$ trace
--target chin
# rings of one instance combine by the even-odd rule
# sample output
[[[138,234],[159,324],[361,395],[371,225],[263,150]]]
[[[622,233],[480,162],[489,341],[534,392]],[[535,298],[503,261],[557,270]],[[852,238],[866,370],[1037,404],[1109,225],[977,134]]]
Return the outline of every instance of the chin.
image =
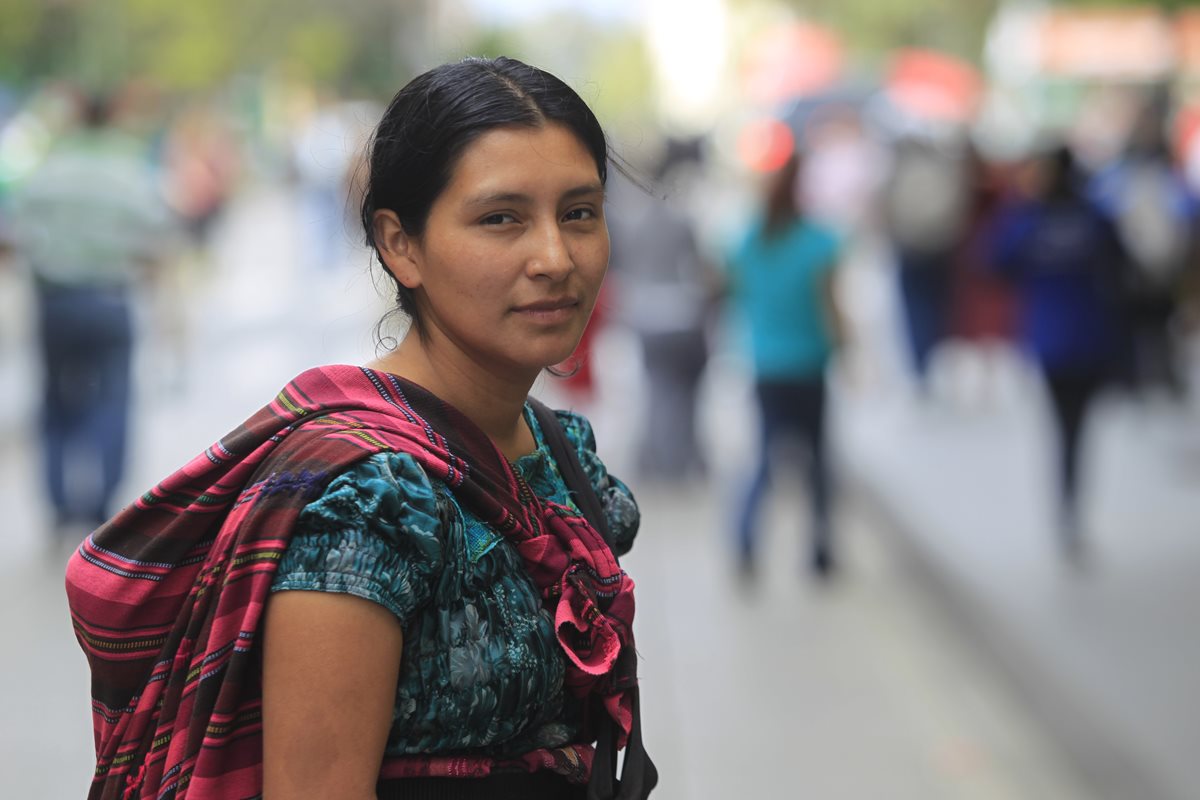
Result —
[[[575,338],[569,347],[562,346],[546,350],[535,359],[528,358],[533,352],[527,352],[525,361],[540,371],[556,367],[570,361],[571,357],[575,354],[579,339]],[[573,366],[568,363],[564,366],[569,370]]]

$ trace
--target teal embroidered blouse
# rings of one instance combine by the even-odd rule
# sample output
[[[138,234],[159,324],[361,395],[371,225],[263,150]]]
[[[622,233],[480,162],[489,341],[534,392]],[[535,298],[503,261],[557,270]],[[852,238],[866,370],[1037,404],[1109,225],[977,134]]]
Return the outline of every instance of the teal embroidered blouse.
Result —
[[[347,593],[380,604],[396,615],[404,628],[405,640],[392,725],[386,749],[389,756],[467,752],[505,758],[577,741],[581,719],[578,701],[563,690],[564,660],[553,631],[553,623],[515,550],[498,533],[460,506],[444,484],[430,479],[410,455],[380,452],[331,480],[323,494],[301,512],[293,538],[280,564],[271,591],[302,590]],[[638,529],[639,511],[627,486],[609,474],[597,455],[593,433],[585,417],[560,410],[558,416],[599,496],[620,556],[629,550]],[[513,464],[537,496],[562,504],[575,506],[529,406],[524,411],[538,448]]]

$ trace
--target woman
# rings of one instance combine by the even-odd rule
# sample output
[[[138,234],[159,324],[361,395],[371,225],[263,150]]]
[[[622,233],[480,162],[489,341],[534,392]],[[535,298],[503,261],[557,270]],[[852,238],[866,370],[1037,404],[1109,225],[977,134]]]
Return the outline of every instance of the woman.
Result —
[[[396,348],[366,367],[334,366],[304,372],[257,415],[90,537],[68,567],[68,589],[78,636],[93,665],[98,754],[93,797],[638,798],[647,796],[657,777],[641,746],[632,629],[633,585],[613,556],[631,546],[639,516],[628,490],[599,462],[587,420],[562,411],[544,427],[526,397],[540,371],[567,358],[580,339],[606,271],[609,247],[603,209],[608,147],[595,116],[569,87],[543,71],[503,58],[444,65],[417,77],[397,94],[374,133],[362,213],[367,239],[396,286],[398,305],[411,319],[411,329]],[[591,490],[571,492],[563,474],[580,469],[599,499],[612,548],[581,511]],[[553,458],[550,443],[561,433],[574,457]],[[614,782],[615,747],[628,746],[621,782]]]
[[[763,210],[728,259],[732,299],[748,330],[760,414],[760,441],[756,465],[748,483],[737,523],[739,565],[743,574],[754,572],[758,514],[767,488],[770,460],[785,435],[800,434],[809,452],[807,469],[812,516],[810,567],[819,578],[829,576],[834,568],[831,522],[831,489],[825,439],[826,396],[824,372],[842,326],[833,291],[833,275],[841,250],[833,232],[804,218],[795,199],[801,162],[797,154],[768,179]]]
[[[1112,376],[1120,353],[1122,334],[1118,313],[1122,275],[1128,262],[1115,229],[1085,194],[1084,179],[1071,150],[1063,144],[1035,159],[1029,196],[1012,200],[1000,212],[992,232],[991,257],[998,270],[1016,283],[1020,299],[1019,338],[1040,368],[1052,404],[1059,442],[1058,479],[1060,538],[1066,554],[1071,557],[1083,555],[1083,534],[1079,517],[1080,456],[1087,415],[1094,398]]]

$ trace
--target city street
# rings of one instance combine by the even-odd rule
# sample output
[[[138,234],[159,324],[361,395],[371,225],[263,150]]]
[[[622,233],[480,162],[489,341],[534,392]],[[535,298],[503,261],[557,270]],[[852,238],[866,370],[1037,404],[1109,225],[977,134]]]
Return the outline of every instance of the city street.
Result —
[[[836,520],[844,569],[829,585],[803,572],[804,499],[783,487],[802,482],[784,469],[767,512],[764,569],[756,586],[739,584],[726,556],[730,506],[750,442],[749,390],[735,366],[719,358],[706,381],[704,431],[715,465],[709,483],[672,487],[633,484],[645,514],[639,543],[623,564],[638,583],[637,631],[647,747],[661,769],[660,800],[827,797],[902,800],[1083,800],[1087,798],[1169,798],[1190,772],[1185,750],[1197,740],[1197,644],[1182,641],[1197,589],[1196,494],[1167,465],[1165,452],[1195,456],[1170,421],[1142,422],[1115,406],[1106,415],[1118,425],[1097,445],[1097,564],[1087,575],[1063,570],[1048,534],[1036,479],[1040,419],[1031,402],[1008,398],[985,423],[968,413],[945,415],[865,393],[846,398],[835,418],[844,473]],[[134,450],[123,497],[132,498],[267,402],[294,373],[317,363],[366,361],[382,306],[365,271],[366,256],[351,249],[350,264],[326,272],[296,271],[295,207],[281,191],[262,191],[243,197],[220,228],[208,273],[192,276],[176,310],[186,322],[183,342],[148,341],[140,355]],[[0,496],[8,518],[0,545],[0,603],[8,657],[0,700],[0,795],[16,798],[84,797],[92,762],[87,668],[72,633],[62,590],[63,549],[47,544],[31,413],[36,382],[28,340],[0,339],[0,372],[15,398],[0,420]],[[615,474],[630,473],[639,387],[633,344],[613,332],[596,351],[601,390],[590,408],[603,456]],[[1136,449],[1137,480],[1116,462]],[[1059,693],[1065,669],[1083,684]],[[548,383],[534,389],[551,402],[562,393]],[[1106,705],[1117,681],[1125,699]],[[1020,372],[1009,369],[1006,385],[1020,384]],[[1112,639],[1112,625],[1133,636]]]

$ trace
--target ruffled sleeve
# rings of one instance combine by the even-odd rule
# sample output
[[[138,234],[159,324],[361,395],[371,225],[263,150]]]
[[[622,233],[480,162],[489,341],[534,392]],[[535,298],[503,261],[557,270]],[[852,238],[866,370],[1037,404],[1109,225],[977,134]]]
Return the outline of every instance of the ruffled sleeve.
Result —
[[[350,594],[383,605],[406,625],[430,598],[443,565],[443,551],[438,532],[440,526],[435,493],[429,478],[410,455],[381,452],[349,468],[330,482],[323,494],[301,511],[293,537],[277,571],[271,591],[302,590]]]
[[[613,548],[618,556],[626,554],[632,548],[640,523],[640,512],[631,491],[621,480],[610,474],[596,452],[595,436],[589,421],[579,413],[563,410],[555,410],[569,440],[574,445],[581,465],[595,489],[608,522],[613,539]]]

